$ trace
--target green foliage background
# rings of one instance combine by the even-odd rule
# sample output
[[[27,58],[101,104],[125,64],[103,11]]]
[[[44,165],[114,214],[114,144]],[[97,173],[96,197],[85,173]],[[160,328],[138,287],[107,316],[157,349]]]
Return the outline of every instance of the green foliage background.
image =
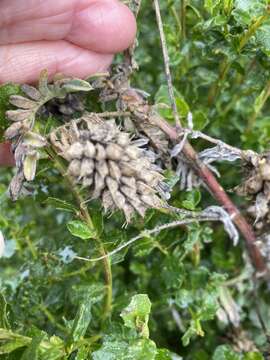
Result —
[[[242,242],[234,248],[221,226],[209,224],[205,225],[194,224],[184,228],[164,231],[155,237],[147,237],[111,258],[113,282],[112,307],[106,305],[107,290],[102,262],[88,263],[74,259],[75,254],[85,257],[98,257],[98,244],[91,238],[98,237],[108,252],[144,230],[168,222],[172,216],[149,210],[145,219],[138,218],[128,228],[123,228],[124,218],[119,212],[109,218],[103,215],[99,203],[89,203],[94,228],[90,228],[76,218],[77,205],[62,178],[48,159],[42,159],[34,186],[34,196],[12,203],[7,196],[7,187],[12,175],[12,170],[0,169],[0,227],[6,239],[6,253],[0,264],[0,359],[47,359],[139,360],[143,359],[170,360],[259,360],[270,349],[256,312],[259,307],[267,329],[270,325],[269,287],[261,281],[253,282],[251,268]],[[268,0],[160,0],[169,49],[178,109],[184,123],[189,110],[193,113],[194,127],[235,146],[262,151],[268,149],[270,130],[269,106],[270,84],[270,22]],[[149,92],[153,103],[169,103],[163,67],[162,53],[152,5],[150,0],[143,2],[138,21],[139,41],[136,57],[140,67],[133,80],[135,86]],[[172,204],[190,209],[200,209],[213,202],[209,195],[198,190],[188,192],[180,191],[176,185],[173,193]],[[221,165],[219,169],[222,175],[220,181],[227,190],[240,182],[241,170],[239,166]],[[2,85],[0,89],[0,130],[7,126],[4,113],[8,105],[8,96],[19,91],[16,85]],[[172,123],[171,111],[161,106],[159,111]],[[235,202],[244,209],[246,204],[235,197]],[[200,150],[206,145],[197,141],[194,146]],[[215,316],[221,308],[228,316]],[[94,109],[93,101],[89,98],[88,109]],[[171,172],[167,178],[173,182],[176,178]]]

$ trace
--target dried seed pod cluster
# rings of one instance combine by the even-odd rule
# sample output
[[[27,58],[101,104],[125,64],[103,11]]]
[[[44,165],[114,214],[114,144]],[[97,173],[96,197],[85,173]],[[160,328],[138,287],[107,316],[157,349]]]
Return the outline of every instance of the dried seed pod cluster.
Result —
[[[9,100],[11,104],[18,108],[17,110],[10,110],[6,112],[6,116],[12,123],[6,131],[5,134],[5,139],[14,141],[13,140],[26,133],[32,129],[34,124],[35,118],[35,114],[39,107],[39,101],[41,97],[41,93],[35,88],[31,86],[27,85],[22,85],[21,89],[27,96],[27,97],[16,95],[11,96]]]
[[[256,220],[256,227],[259,228],[263,227],[265,224],[270,223],[270,214],[269,210],[270,200],[270,152],[260,155],[256,154],[251,151],[246,151],[245,154],[246,160],[248,160],[248,167],[252,167],[250,168],[248,177],[243,184],[237,187],[236,190],[239,195],[249,195],[254,197],[255,203],[247,210]]]
[[[12,199],[16,200],[19,196],[23,187],[24,181],[32,181],[35,177],[37,162],[39,155],[39,150],[47,144],[46,139],[38,133],[34,132],[35,119],[36,115],[45,103],[53,99],[65,99],[71,93],[79,91],[88,91],[92,90],[90,84],[85,81],[79,79],[65,78],[60,78],[50,85],[48,83],[48,76],[47,71],[43,71],[40,77],[38,89],[28,85],[22,85],[21,89],[25,96],[15,95],[10,97],[10,103],[19,109],[15,110],[10,110],[6,112],[6,116],[12,123],[6,131],[5,136],[6,140],[11,141],[16,164],[17,172],[10,184],[9,191]]]
[[[270,260],[270,235],[268,231],[257,238],[256,244],[264,258],[267,259],[268,263]]]
[[[24,181],[32,181],[35,177],[37,161],[39,158],[39,150],[46,145],[46,139],[40,135],[32,131],[35,120],[35,114],[39,107],[39,101],[42,95],[37,89],[28,85],[23,85],[22,89],[28,97],[25,97],[17,95],[10,97],[10,103],[20,109],[7,111],[6,116],[12,123],[5,133],[5,138],[10,141],[12,141],[12,145],[17,171],[11,182],[9,189],[11,198],[15,200],[17,199],[22,189]]]
[[[68,170],[68,174],[73,178],[75,182],[90,190],[91,194],[91,198],[100,198],[105,210],[110,210],[121,209],[124,213],[128,223],[136,210],[143,217],[147,208],[160,207],[162,202],[158,196],[157,191],[163,178],[159,170],[153,163],[153,159],[146,151],[141,148],[142,143],[145,145],[145,140],[138,140],[132,141],[128,133],[120,130],[113,119],[104,122],[96,117],[95,122],[91,121],[83,121],[79,125],[74,123],[69,128],[65,127],[51,136],[51,141],[58,150],[60,155],[69,162]]]

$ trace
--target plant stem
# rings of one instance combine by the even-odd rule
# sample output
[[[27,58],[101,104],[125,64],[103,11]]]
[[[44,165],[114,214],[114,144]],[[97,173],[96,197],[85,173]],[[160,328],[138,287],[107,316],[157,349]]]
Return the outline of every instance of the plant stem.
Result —
[[[119,252],[123,249],[131,245],[141,239],[160,232],[163,230],[165,230],[180,226],[185,225],[191,224],[198,221],[210,221],[214,220],[210,217],[202,217],[204,218],[197,217],[199,218],[194,217],[194,218],[185,219],[181,220],[177,220],[148,230],[148,229],[139,234],[120,246],[109,253],[105,255],[101,256],[97,258],[86,258],[77,256],[74,258],[87,262],[96,262],[102,260],[104,260],[105,257],[109,257],[114,255]],[[187,254],[188,252],[184,253]]]
[[[177,10],[176,10],[174,5],[173,4],[170,8],[171,11],[173,16],[174,16],[178,29],[179,33],[179,38],[181,35],[182,31],[182,27],[179,14],[178,14]]]
[[[109,257],[106,256],[107,254],[101,240],[97,235],[95,239],[98,245],[100,255],[105,257],[103,259],[103,263],[105,275],[105,279],[107,288],[107,295],[106,299],[104,312],[103,316],[103,320],[104,320],[110,315],[112,307],[112,274],[110,261]],[[85,221],[90,228],[94,228],[93,223],[89,213],[87,207],[83,205],[81,205],[83,201],[81,201],[80,205],[82,214]]]
[[[186,0],[181,0],[181,8],[180,15],[181,23],[181,27],[182,41],[184,42],[186,38]]]
[[[55,318],[53,314],[49,311],[45,305],[41,304],[39,306],[40,312],[41,310],[50,322],[52,324],[61,331],[65,333],[63,334],[67,334],[68,332],[67,328],[64,326],[58,323]]]
[[[270,95],[270,80],[268,80],[264,88],[259,96],[256,100],[259,99],[258,103],[256,104],[257,100],[255,103],[254,107],[254,111],[252,115],[248,121],[247,130],[247,132],[251,130],[256,120],[256,119],[261,112],[266,102]]]
[[[231,64],[227,58],[225,58],[221,64],[220,67],[219,77],[217,81],[213,83],[213,84],[210,88],[208,98],[208,104],[209,106],[212,105],[219,94],[221,89],[221,86],[224,82],[229,71]]]
[[[52,160],[53,160],[55,165],[61,174],[66,180],[69,187],[75,198],[80,209],[80,218],[85,221],[88,226],[93,229],[94,225],[84,200],[78,191],[76,187],[71,179],[67,174],[66,169],[56,155],[56,154],[47,149],[47,152]],[[110,260],[108,257],[104,257],[103,262],[107,292],[103,316],[103,321],[110,315],[112,307],[112,274]],[[97,234],[94,238],[98,246],[98,249],[101,256],[105,256],[107,254],[102,242],[102,241]]]
[[[241,52],[243,48],[247,43],[252,36],[253,36],[257,29],[261,26],[263,22],[269,18],[269,14],[266,14],[259,17],[256,20],[243,35],[240,40],[239,46],[238,48],[239,52]]]
[[[170,62],[166,41],[163,25],[161,17],[159,2],[158,0],[153,0],[156,14],[157,22],[159,29],[163,55],[164,61],[166,80],[167,78],[168,90],[170,99],[176,126],[180,128],[181,124],[174,95],[173,85],[172,80],[170,69]]]

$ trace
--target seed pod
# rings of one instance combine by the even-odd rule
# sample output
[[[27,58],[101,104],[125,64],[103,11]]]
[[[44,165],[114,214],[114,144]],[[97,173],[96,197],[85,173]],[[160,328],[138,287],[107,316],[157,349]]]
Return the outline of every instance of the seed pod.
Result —
[[[10,126],[5,132],[5,137],[7,140],[11,140],[17,136],[20,135],[21,132],[23,127],[21,122],[16,122]]]
[[[36,101],[40,100],[41,96],[40,92],[34,87],[27,84],[23,84],[21,87],[21,90],[31,99],[35,101]]]
[[[24,160],[23,165],[23,171],[26,181],[33,181],[35,177],[37,163],[38,157],[38,153],[34,151],[35,152],[29,153],[27,154]]]
[[[71,159],[81,159],[84,151],[84,146],[79,142],[74,142],[70,147],[67,152],[67,157],[69,157]]]
[[[95,174],[94,181],[95,187],[92,196],[93,199],[96,199],[100,197],[102,193],[102,190],[104,190],[106,186],[105,181],[105,180],[97,171]]]
[[[80,178],[88,177],[88,176],[92,175],[92,174],[94,170],[94,162],[93,160],[88,158],[84,158],[81,163],[80,174]]]
[[[130,141],[128,133],[120,132],[117,137],[117,142],[120,146],[124,148],[125,147],[129,145],[130,143]]]
[[[77,159],[73,159],[70,163],[68,169],[68,174],[74,177],[76,177],[80,174],[81,170],[81,161]]]
[[[95,146],[89,141],[86,141],[86,143],[84,147],[84,155],[88,158],[93,158],[95,156],[96,150]]]
[[[96,160],[101,161],[105,160],[106,158],[106,152],[104,146],[100,144],[97,144],[96,147]]]
[[[23,144],[30,146],[34,148],[41,148],[45,146],[47,142],[45,138],[37,133],[31,132],[30,131],[25,134],[23,142],[25,143]]]
[[[37,107],[37,103],[34,101],[29,99],[22,96],[16,95],[12,95],[11,97],[10,95],[9,101],[11,104],[19,108],[24,109],[32,109],[36,107]]]
[[[126,152],[127,156],[132,160],[137,160],[135,159],[139,158],[141,151],[140,149],[134,146],[129,146],[128,148],[127,146]]]
[[[126,162],[120,162],[120,168],[122,172],[122,173],[124,176],[129,177],[135,176],[137,175],[137,171],[136,170],[130,163]]]
[[[267,159],[263,159],[260,163],[259,168],[260,166],[260,171],[262,179],[265,181],[270,181],[270,163],[265,160]]]
[[[18,171],[16,175],[13,177],[9,186],[9,193],[12,200],[17,200],[19,196],[22,189],[24,180],[25,180],[24,175],[22,171]]]
[[[93,178],[91,177],[85,177],[84,176],[82,184],[84,188],[85,187],[89,188],[93,183]]]
[[[253,205],[248,208],[248,212],[255,220],[254,225],[256,229],[257,233],[263,231],[265,227],[269,227],[270,214],[269,210],[270,204],[270,159],[269,152],[264,153],[260,155],[249,150],[244,152],[244,160],[247,164],[246,169],[248,172],[248,176],[246,180],[241,184],[235,188],[238,195],[247,196],[252,197],[252,203]]]
[[[134,177],[130,177],[122,176],[121,178],[121,182],[125,185],[126,185],[132,189],[136,189],[136,181]]]
[[[110,161],[109,159],[108,163],[110,176],[114,179],[119,182],[121,178],[121,171],[117,163],[113,161]]]
[[[108,165],[106,161],[100,161],[96,166],[97,171],[100,175],[102,178],[106,178],[109,173]]]
[[[6,115],[8,119],[14,122],[20,122],[27,119],[32,116],[32,111],[30,110],[10,110],[6,112]]]
[[[111,160],[120,160],[122,155],[123,155],[123,149],[117,144],[112,143],[107,146],[106,151],[107,157]]]

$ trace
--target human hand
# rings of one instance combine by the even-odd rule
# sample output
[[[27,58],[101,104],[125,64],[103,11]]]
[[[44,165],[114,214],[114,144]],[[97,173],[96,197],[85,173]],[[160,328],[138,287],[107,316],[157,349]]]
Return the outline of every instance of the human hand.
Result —
[[[127,48],[134,40],[136,29],[135,19],[129,9],[117,0],[0,0],[0,82],[32,83],[36,81],[41,70],[46,68],[50,76],[60,72],[66,75],[79,77],[83,78],[92,74],[103,71],[110,65],[114,54]],[[0,144],[0,165],[10,165],[14,162],[8,144]]]

